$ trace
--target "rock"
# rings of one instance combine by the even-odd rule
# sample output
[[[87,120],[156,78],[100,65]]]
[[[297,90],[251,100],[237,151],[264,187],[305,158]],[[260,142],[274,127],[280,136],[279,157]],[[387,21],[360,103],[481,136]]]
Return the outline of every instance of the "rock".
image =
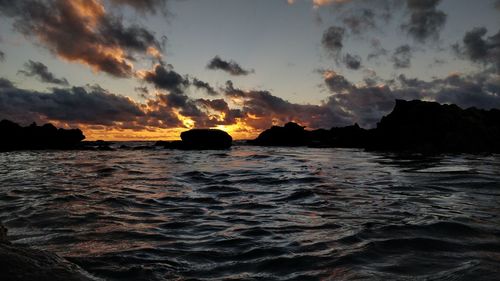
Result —
[[[304,127],[292,122],[288,122],[284,127],[275,126],[261,133],[256,139],[248,142],[255,145],[270,146],[304,146],[309,145],[310,141],[308,133],[304,128]]]
[[[305,130],[305,127],[304,127],[292,122],[288,122],[284,127],[275,126],[263,132],[254,140],[250,141],[250,144],[268,146],[300,146],[323,147],[363,147],[368,139],[368,135],[367,130],[360,128],[357,124],[350,126],[339,128],[332,128],[331,130],[319,129],[311,131]]]
[[[184,146],[182,141],[165,141],[163,145],[164,148],[169,149],[183,149],[184,147]]]
[[[71,149],[76,148],[85,137],[80,129],[72,129],[68,130],[64,129],[58,129],[51,124],[46,124],[42,126],[38,126],[34,123],[27,127],[23,127],[9,120],[2,120],[0,123],[0,151],[4,151],[34,149]]]
[[[331,142],[331,146],[335,147],[350,148],[362,148],[366,147],[370,140],[370,135],[368,130],[359,127],[357,123],[355,125],[343,127],[333,128],[330,131],[332,138]]]
[[[181,133],[182,145],[182,149],[227,149],[231,147],[232,143],[232,137],[226,132],[221,130],[213,129],[193,129]]]
[[[466,152],[470,153],[485,152],[500,152],[500,110],[481,110],[474,108],[462,109],[455,105],[442,105],[436,102],[412,101],[397,100],[394,110],[380,121],[374,131],[370,143],[365,147],[375,150],[386,150],[436,153],[445,152]]]
[[[78,266],[62,258],[55,254],[40,250],[30,248],[26,246],[11,244],[6,238],[6,230],[0,223],[0,280],[5,281],[31,281],[35,280],[60,281],[91,281],[102,280],[92,276]]]
[[[494,109],[488,111],[471,108],[464,110],[455,105],[442,105],[436,102],[412,101],[397,100],[394,110],[380,121],[375,129],[366,130],[355,124],[351,126],[335,128],[329,130],[321,129],[310,131],[295,123],[288,123],[283,127],[275,126],[261,133],[256,139],[249,142],[250,144],[268,146],[303,146],[326,147],[363,148],[371,150],[383,150],[430,153],[453,152],[479,153],[484,152],[500,152],[500,110]]]
[[[167,141],[156,141],[154,145],[155,146],[165,146],[169,144],[169,142]]]

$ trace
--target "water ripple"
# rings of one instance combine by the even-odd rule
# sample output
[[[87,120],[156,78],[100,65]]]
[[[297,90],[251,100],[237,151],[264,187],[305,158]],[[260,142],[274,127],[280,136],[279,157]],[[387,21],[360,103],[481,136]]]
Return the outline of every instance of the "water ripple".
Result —
[[[19,152],[3,153],[0,159],[0,218],[10,230],[9,234],[14,241],[59,253],[97,276],[110,280],[423,280],[497,280],[500,269],[500,156],[448,155],[428,157],[385,153],[370,153],[354,149],[272,148],[238,146],[226,152],[148,150]]]

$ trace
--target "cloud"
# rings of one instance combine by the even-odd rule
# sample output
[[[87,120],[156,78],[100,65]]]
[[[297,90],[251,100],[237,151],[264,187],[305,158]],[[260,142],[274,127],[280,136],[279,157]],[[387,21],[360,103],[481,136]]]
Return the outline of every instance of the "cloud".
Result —
[[[485,38],[488,32],[485,27],[477,27],[465,33],[463,40],[463,45],[457,44],[453,45],[453,49],[457,52],[457,54],[471,60],[471,61],[481,63],[487,65],[491,65],[496,68],[496,71],[500,73],[500,31],[492,36]]]
[[[74,87],[67,89],[54,89],[49,93],[44,93],[16,88],[8,80],[2,79],[0,90],[0,119],[10,119],[24,123],[29,123],[33,121],[50,120],[56,120],[66,122],[105,125],[112,125],[118,122],[130,121],[144,115],[139,105],[127,98],[119,95],[112,94],[99,87],[92,87],[86,88],[78,87]]]
[[[352,0],[312,0],[314,9],[315,8],[318,8],[322,6],[325,6],[335,4],[341,4],[350,2]]]
[[[361,62],[362,60],[360,56],[356,55],[352,55],[348,53],[344,56],[343,60],[344,64],[348,67],[347,68],[354,70],[357,70],[361,68]]]
[[[191,84],[195,87],[202,90],[206,91],[207,94],[211,96],[217,96],[219,93],[208,83],[200,80],[196,78],[194,78]]]
[[[488,109],[500,107],[500,76],[488,71],[472,75],[453,74],[443,79],[433,79],[429,81],[425,81],[415,78],[410,79],[401,74],[396,80],[378,84],[357,85],[351,84],[341,75],[335,74],[335,81],[342,81],[345,86],[342,91],[330,87],[333,74],[324,75],[325,83],[333,93],[324,105],[334,112],[336,116],[343,115],[344,119],[335,120],[339,125],[343,122],[349,124],[356,122],[365,127],[374,127],[381,117],[388,114],[393,108],[395,99],[402,99],[407,100],[420,99],[437,101],[441,103],[453,103],[465,108],[474,107]]]
[[[352,33],[356,34],[360,34],[368,30],[376,27],[376,16],[374,11],[370,9],[363,8],[363,9],[358,10],[354,13],[347,16],[342,19],[343,23]]]
[[[166,6],[167,0],[111,0],[112,3],[120,5],[128,5],[133,8],[140,11],[146,11],[150,12],[154,14],[159,10],[162,11],[166,11]]]
[[[227,61],[222,59],[218,56],[216,56],[212,59],[211,59],[207,65],[207,68],[213,70],[221,70],[226,72],[230,74],[231,75],[237,76],[246,75],[250,74],[254,72],[253,70],[247,70],[243,68],[236,62],[232,60],[231,61]]]
[[[388,50],[383,47],[379,39],[373,38],[375,39],[372,39],[370,44],[372,49],[370,53],[367,56],[367,60],[370,60],[377,59],[382,56],[386,56],[388,54]]]
[[[413,51],[411,47],[407,44],[400,46],[395,49],[391,57],[391,60],[393,63],[394,68],[409,68],[411,65],[411,59],[413,55],[412,53]]]
[[[153,33],[137,25],[124,26],[122,18],[106,12],[105,8],[102,2],[98,0],[77,0],[73,1],[57,0],[21,0],[16,2],[6,1],[0,1],[0,13],[14,19],[14,26],[16,30],[29,37],[35,38],[38,42],[63,59],[88,65],[95,71],[104,72],[116,77],[131,77],[134,73],[132,62],[136,60],[136,55],[159,58],[161,50],[161,45],[155,38]]]
[[[0,77],[0,89],[7,89],[14,88],[14,85],[13,84],[10,80],[3,78]]]
[[[410,12],[410,17],[408,22],[401,25],[402,28],[407,31],[408,34],[418,41],[424,42],[430,39],[438,39],[440,32],[446,23],[447,15],[443,12],[437,9],[437,7],[441,0],[406,0],[407,6]]]
[[[62,89],[53,89],[49,92],[41,92],[17,88],[8,79],[0,78],[0,119],[9,119],[24,124],[28,124],[34,121],[39,122],[55,121],[76,126],[82,125],[95,126],[105,126],[110,129],[154,130],[159,129],[187,128],[192,126],[201,127],[214,127],[218,125],[234,124],[242,115],[240,109],[230,109],[226,102],[221,99],[212,100],[206,99],[193,99],[180,92],[158,93],[153,97],[148,97],[144,103],[139,103],[129,98],[111,93],[99,86],[77,87]]]
[[[5,53],[4,52],[0,50],[0,62],[4,61],[5,59]]]
[[[302,124],[311,128],[327,128],[332,126],[332,124],[344,123],[343,112],[336,112],[323,105],[318,105],[300,104],[292,103],[281,98],[273,95],[269,91],[253,90],[246,91],[234,87],[232,81],[226,82],[225,95],[242,108],[241,111],[245,118],[243,121],[246,126],[259,130],[266,129],[275,124],[282,124],[291,121],[299,122]]]
[[[152,70],[146,71],[138,74],[145,81],[153,84],[156,88],[166,90],[172,93],[183,93],[185,89],[189,84],[188,79],[182,76],[173,70],[173,67],[170,65],[157,64]]]
[[[321,71],[324,78],[324,81],[326,85],[330,91],[336,93],[340,93],[348,91],[353,89],[354,85],[343,76],[331,70],[324,70],[322,71]]]
[[[29,77],[34,77],[38,78],[42,82],[56,84],[61,85],[65,85],[63,86],[69,85],[67,80],[64,78],[56,78],[53,73],[50,72],[45,64],[30,60],[24,64],[24,69],[17,72]]]
[[[148,98],[150,94],[148,88],[146,87],[135,87],[134,89],[139,95],[141,97],[145,99],[147,99]]]
[[[56,121],[71,125],[102,126],[118,130],[131,129],[135,131],[155,131],[159,129],[202,127],[216,127],[220,125],[236,125],[255,134],[272,125],[295,121],[312,128],[326,128],[349,125],[356,122],[367,128],[374,127],[381,117],[389,113],[393,109],[395,99],[418,99],[433,100],[443,103],[455,103],[462,107],[495,108],[500,107],[500,76],[491,71],[486,71],[473,75],[453,74],[443,79],[434,79],[426,81],[401,75],[393,80],[385,81],[377,77],[373,71],[365,70],[372,82],[364,84],[353,84],[342,75],[330,70],[324,70],[323,75],[325,84],[332,93],[325,101],[317,105],[293,103],[264,90],[246,90],[235,87],[230,80],[223,89],[224,99],[193,99],[177,89],[182,83],[166,83],[170,89],[174,85],[174,90],[167,93],[157,92],[155,96],[147,95],[143,103],[135,102],[129,98],[111,93],[98,86],[74,87],[63,89],[51,89],[49,93],[19,89],[9,80],[0,78],[0,118],[10,119],[22,123]],[[184,80],[173,73],[168,73],[178,81]],[[169,72],[173,71],[162,68],[158,68]]]
[[[323,47],[334,57],[338,57],[338,56],[342,50],[343,46],[343,42],[345,34],[345,30],[343,27],[335,26],[331,26],[324,32],[322,38],[321,42]]]

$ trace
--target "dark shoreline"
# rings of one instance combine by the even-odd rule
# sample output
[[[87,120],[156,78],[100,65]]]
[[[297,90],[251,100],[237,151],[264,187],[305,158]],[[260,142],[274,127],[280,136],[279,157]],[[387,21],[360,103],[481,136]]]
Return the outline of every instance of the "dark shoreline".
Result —
[[[7,234],[7,230],[0,222],[0,279],[4,281],[30,281],[34,280],[73,281],[97,281],[102,279],[94,277],[89,273],[84,270],[77,265],[53,253],[46,251],[35,249],[22,245],[12,244],[8,239]]]
[[[248,145],[267,146],[333,148],[360,148],[369,151],[391,151],[395,152],[435,154],[444,153],[500,153],[500,110],[494,109],[488,111],[474,108],[462,109],[455,105],[443,105],[433,102],[397,100],[395,107],[391,113],[381,119],[376,128],[365,129],[356,124],[350,126],[327,129],[308,130],[296,123],[290,122],[281,127],[275,126],[262,132],[256,139],[247,141]],[[113,150],[108,141],[83,141],[85,137],[80,129],[58,129],[49,123],[39,127],[35,123],[25,128],[11,121],[4,120],[0,121],[0,151],[31,150]],[[168,149],[195,150],[228,149],[233,143],[232,137],[224,131],[213,129],[193,129],[181,133],[181,141],[158,141],[152,146],[130,147],[122,144],[121,149],[154,149],[159,146]]]

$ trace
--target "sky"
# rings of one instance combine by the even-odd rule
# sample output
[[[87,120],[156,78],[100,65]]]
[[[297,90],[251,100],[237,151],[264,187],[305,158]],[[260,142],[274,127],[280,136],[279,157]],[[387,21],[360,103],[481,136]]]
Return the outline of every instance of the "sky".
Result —
[[[268,127],[293,121],[313,129],[351,125],[357,123],[364,128],[373,128],[381,117],[391,112],[397,99],[418,99],[485,109],[500,108],[500,0],[492,0],[131,0],[0,0],[0,119],[8,119],[23,124],[50,122],[61,127],[81,128],[89,140],[177,140],[180,132],[193,128],[218,128],[228,132],[236,139],[251,139]]]

